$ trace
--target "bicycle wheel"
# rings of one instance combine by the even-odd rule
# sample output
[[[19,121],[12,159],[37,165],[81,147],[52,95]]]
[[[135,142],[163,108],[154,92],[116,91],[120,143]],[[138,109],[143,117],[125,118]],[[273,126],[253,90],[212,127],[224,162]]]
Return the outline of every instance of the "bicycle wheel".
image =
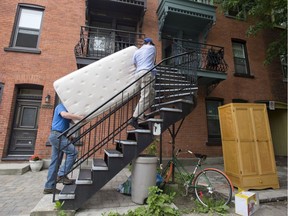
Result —
[[[226,205],[230,203],[232,197],[232,193],[233,189],[232,184],[228,177],[221,171],[217,169],[211,168],[207,168],[202,171],[196,176],[194,181],[195,193],[198,200],[205,206],[219,206]]]

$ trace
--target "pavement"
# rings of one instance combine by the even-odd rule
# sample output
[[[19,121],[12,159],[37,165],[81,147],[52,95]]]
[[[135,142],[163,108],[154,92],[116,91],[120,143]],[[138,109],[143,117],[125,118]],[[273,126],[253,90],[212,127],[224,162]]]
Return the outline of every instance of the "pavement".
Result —
[[[28,163],[13,163],[2,162],[0,165],[0,181],[2,186],[0,188],[0,216],[48,216],[57,215],[57,213],[54,209],[55,203],[52,202],[52,195],[43,195],[43,188],[47,175],[47,169],[44,169],[39,172],[30,172]],[[122,214],[141,206],[132,202],[131,197],[122,194],[117,191],[118,186],[127,180],[131,173],[128,168],[125,168],[120,172],[98,192],[93,196],[76,212],[68,212],[67,215],[86,216],[98,216],[108,215],[109,212],[117,212]],[[268,209],[264,208],[265,204],[270,202],[277,201],[287,200],[287,157],[276,161],[280,187],[279,189],[252,190],[259,195],[260,205],[260,210],[255,211],[254,216],[271,215],[271,213],[278,216],[287,215],[287,205],[277,211],[281,212],[275,214],[275,210]],[[223,163],[218,163],[216,164],[209,164],[208,166],[224,170]],[[233,207],[230,211],[229,215],[236,215]],[[76,178],[77,173],[71,173],[73,174],[69,177]],[[199,215],[200,214],[190,213],[185,216]],[[58,184],[57,188],[61,189],[62,185]],[[237,189],[234,190],[234,195],[237,193]],[[188,170],[193,168],[188,166],[187,166]],[[234,202],[234,196],[233,198],[232,202]]]

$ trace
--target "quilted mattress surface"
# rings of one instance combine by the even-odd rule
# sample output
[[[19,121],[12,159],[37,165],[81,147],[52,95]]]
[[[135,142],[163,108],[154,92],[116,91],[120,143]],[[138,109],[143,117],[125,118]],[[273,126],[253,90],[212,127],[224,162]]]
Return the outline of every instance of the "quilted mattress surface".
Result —
[[[137,50],[137,46],[132,46],[119,51],[71,73],[57,80],[53,84],[54,88],[62,102],[68,111],[72,113],[86,116],[122,90],[134,80],[135,67],[132,60],[134,52]],[[121,100],[121,95],[112,100],[93,115],[90,119],[96,116],[106,109],[110,106]],[[132,93],[136,87],[134,86],[128,90],[125,94]]]

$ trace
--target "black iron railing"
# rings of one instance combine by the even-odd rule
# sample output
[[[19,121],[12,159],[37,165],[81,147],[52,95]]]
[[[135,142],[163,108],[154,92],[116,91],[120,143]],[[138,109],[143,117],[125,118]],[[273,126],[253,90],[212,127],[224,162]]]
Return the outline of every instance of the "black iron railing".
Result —
[[[224,47],[214,45],[195,42],[191,40],[189,40],[173,38],[174,39],[171,39],[173,45],[172,46],[172,55],[175,55],[180,53],[192,51],[193,50],[196,54],[195,53],[194,58],[196,58],[194,62],[197,62],[197,66],[196,66],[198,70],[210,70],[220,72],[226,72],[228,68],[228,64],[225,62],[224,57]]]
[[[103,154],[104,149],[113,148],[115,149],[115,140],[122,140],[127,138],[126,129],[127,131],[128,121],[132,118],[133,110],[138,102],[139,96],[142,89],[130,90],[135,87],[135,83],[148,73],[154,70],[161,72],[163,74],[172,68],[183,75],[186,81],[185,85],[177,87],[177,91],[166,91],[157,101],[153,101],[155,107],[164,101],[166,102],[173,99],[178,93],[180,97],[182,90],[189,91],[192,96],[197,90],[197,75],[194,66],[194,59],[195,51],[191,51],[189,52],[183,53],[163,60],[152,69],[129,85],[124,88],[119,93],[115,95],[109,100],[100,106],[88,115],[82,120],[64,132],[59,137],[60,140],[63,135],[67,137],[71,140],[69,144],[82,143],[84,144],[78,147],[79,157],[75,162],[72,170],[67,171],[66,175],[75,169],[85,162],[85,164],[89,163],[89,159],[96,158]],[[121,98],[118,102],[111,106],[96,117],[90,118],[112,100],[116,98]],[[147,85],[155,82],[155,77],[153,77]],[[88,119],[89,123],[85,123]],[[76,133],[77,137],[73,137]]]
[[[76,57],[88,57],[98,59],[100,59],[118,51],[133,45],[138,46],[142,44],[144,39],[145,35],[140,33],[124,31],[113,29],[102,28],[87,26],[81,26],[80,35],[80,39],[75,47],[74,51]]]

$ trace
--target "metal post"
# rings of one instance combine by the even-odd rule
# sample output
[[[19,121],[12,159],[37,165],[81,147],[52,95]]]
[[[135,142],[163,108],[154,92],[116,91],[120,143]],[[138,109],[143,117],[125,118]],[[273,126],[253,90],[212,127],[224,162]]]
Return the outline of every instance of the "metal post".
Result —
[[[175,139],[176,135],[175,132],[175,124],[173,124],[172,127],[172,135],[171,133],[172,141],[172,158],[174,161],[175,153]],[[174,168],[174,164],[173,162],[172,177],[172,183],[176,182],[175,181],[175,174],[174,170],[175,166]]]
[[[159,159],[160,157],[159,162],[161,165],[162,163],[162,150],[163,152],[162,145],[162,133],[161,131],[160,138],[160,147],[159,145],[160,150]]]

